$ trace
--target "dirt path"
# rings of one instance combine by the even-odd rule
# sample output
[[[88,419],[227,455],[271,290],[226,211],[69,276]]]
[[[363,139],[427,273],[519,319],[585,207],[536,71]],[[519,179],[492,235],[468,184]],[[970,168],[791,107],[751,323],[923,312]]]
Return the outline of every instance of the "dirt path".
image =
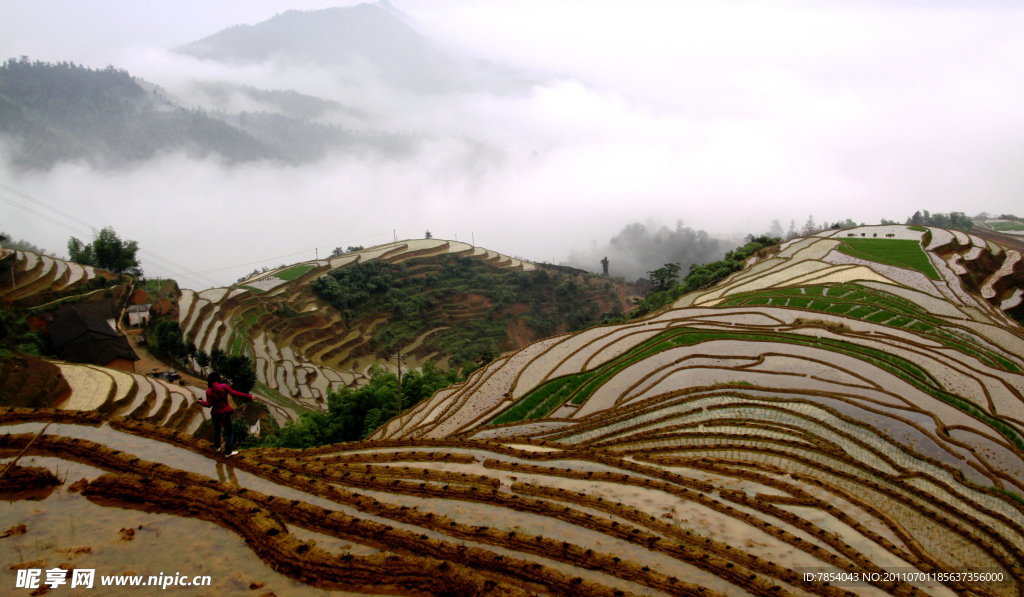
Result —
[[[139,329],[121,329],[127,336],[132,348],[140,359],[135,364],[135,372],[147,375],[154,373],[175,369],[181,376],[181,380],[186,384],[202,388],[206,388],[206,381],[186,373],[175,367],[167,364],[152,355],[144,345],[139,343],[142,338],[143,331]]]

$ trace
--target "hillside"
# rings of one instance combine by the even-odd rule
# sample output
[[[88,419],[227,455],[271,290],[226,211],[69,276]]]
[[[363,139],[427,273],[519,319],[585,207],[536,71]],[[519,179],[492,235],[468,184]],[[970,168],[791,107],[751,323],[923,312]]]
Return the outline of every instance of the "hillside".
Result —
[[[19,167],[48,168],[61,161],[84,160],[105,168],[148,159],[163,151],[186,151],[200,155],[218,154],[230,160],[253,160],[277,157],[274,151],[249,134],[205,114],[176,106],[155,91],[148,91],[126,72],[114,69],[94,70],[67,63],[54,64],[10,59],[0,67],[0,114],[0,133],[14,141],[12,162]]]
[[[534,81],[522,73],[455,51],[419,32],[410,20],[385,2],[309,11],[290,10],[255,25],[239,24],[176,49],[179,53],[232,68],[270,62],[281,69],[317,67],[347,91],[340,93],[319,87],[318,93],[335,94],[329,99],[290,89],[262,89],[221,80],[197,80],[177,84],[177,95],[112,65],[98,71],[66,61],[55,63],[10,58],[0,66],[0,136],[12,165],[20,170],[49,169],[63,162],[83,162],[103,170],[129,167],[171,152],[193,158],[213,158],[225,164],[272,162],[282,165],[310,164],[329,156],[378,156],[392,159],[409,157],[433,132],[428,128],[394,127],[395,114],[386,114],[380,101],[360,101],[363,89],[384,86],[376,92],[392,97],[409,93],[412,102],[402,110],[422,108],[424,101],[441,94],[476,93],[529,93]]]
[[[473,367],[542,337],[595,323],[605,314],[629,310],[629,288],[603,277],[529,263],[464,243],[432,239],[397,242],[335,257],[263,272],[229,288],[182,292],[179,321],[185,336],[209,354],[217,347],[230,354],[245,354],[255,360],[258,380],[281,408],[291,412],[323,409],[328,390],[366,383],[372,365],[398,368],[392,355],[402,352],[405,368],[416,368],[429,360],[444,369]]]
[[[544,337],[497,359],[378,429],[369,440],[305,450],[251,449],[232,459],[220,459],[206,442],[150,424],[87,412],[0,408],[0,442],[8,455],[24,452],[16,470],[20,491],[1,516],[4,548],[24,567],[50,569],[75,554],[73,566],[116,574],[154,574],[160,570],[203,570],[214,592],[255,590],[290,595],[349,593],[492,595],[917,595],[1021,595],[1024,583],[1024,334],[1011,315],[1020,309],[1024,283],[1020,252],[959,231],[896,225],[825,231],[751,256],[744,269],[645,318]],[[329,308],[307,288],[333,270],[377,262],[429,269],[417,260],[453,252],[521,271],[532,265],[456,243],[409,241],[261,274],[238,287],[182,296],[182,322],[219,344],[237,337],[272,338],[279,355],[310,354],[310,343],[255,313]],[[312,368],[289,356],[278,369],[280,379],[310,379]],[[351,305],[327,326],[363,321],[369,316]],[[3,568],[0,582],[15,582],[15,571]],[[83,389],[71,394],[76,401],[93,395]],[[69,492],[53,489],[80,479]]]
[[[101,168],[115,168],[142,162],[164,153],[179,152],[195,157],[215,156],[229,163],[269,160],[293,164],[315,160],[334,150],[400,153],[409,149],[409,139],[378,131],[355,131],[308,120],[308,110],[328,109],[333,103],[297,93],[236,89],[209,84],[204,87],[203,97],[239,92],[255,99],[263,109],[253,112],[208,112],[174,103],[162,90],[113,67],[96,70],[69,63],[57,64],[22,59],[0,64],[0,138],[10,141],[10,162],[21,169],[48,169],[61,162],[82,161]]]
[[[202,394],[202,388],[173,383],[146,375],[147,371],[130,372],[90,364],[72,363],[16,354],[0,354],[0,404],[8,406],[51,407],[79,411],[95,411],[107,415],[128,417],[191,433],[197,431],[207,417],[196,401]],[[0,312],[6,315],[12,309],[24,315],[30,334],[45,336],[43,331],[55,312],[63,306],[106,300],[121,306],[128,301],[134,289],[130,279],[99,269],[28,251],[5,251],[0,262],[0,273],[5,282],[0,287]],[[8,335],[14,336],[13,330],[0,325],[0,349],[4,348]],[[139,352],[138,337],[133,334],[131,344]],[[170,306],[154,305],[154,312]]]
[[[89,266],[84,266],[53,257],[29,251],[3,249],[0,253],[0,266],[5,278],[4,284],[0,286],[0,298],[3,302],[24,306],[33,306],[50,302],[57,299],[64,294],[80,294],[84,292],[99,291],[118,280],[117,275]]]
[[[988,422],[1007,442],[1024,447],[1018,429],[1024,422],[1020,401],[1024,345],[1020,328],[1010,316],[1021,312],[1024,276],[1019,253],[962,232],[902,226],[877,226],[826,232],[789,242],[768,258],[751,257],[745,269],[707,290],[686,294],[670,308],[628,324],[594,328],[583,333],[546,340],[477,372],[467,383],[427,402],[378,432],[379,437],[443,437],[471,433],[482,424],[553,418],[578,422],[624,406],[643,404],[669,390],[674,394],[720,384],[760,388],[758,371],[764,370],[785,387],[805,384],[785,380],[786,376],[815,378],[816,391],[835,390],[843,396],[879,400],[880,378],[902,391],[901,401],[910,401],[912,410],[937,400]],[[484,433],[517,435],[520,429],[512,425],[506,432],[489,430]],[[845,363],[843,375],[836,375],[837,363]]]

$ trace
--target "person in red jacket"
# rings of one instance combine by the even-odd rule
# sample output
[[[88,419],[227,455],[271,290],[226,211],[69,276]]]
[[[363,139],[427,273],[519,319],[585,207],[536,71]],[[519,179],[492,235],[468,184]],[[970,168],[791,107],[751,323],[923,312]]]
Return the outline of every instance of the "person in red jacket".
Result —
[[[255,399],[252,395],[234,389],[224,382],[218,373],[214,372],[208,376],[208,387],[206,391],[206,401],[198,400],[202,406],[211,407],[211,415],[214,431],[214,438],[213,442],[218,448],[221,444],[221,431],[223,428],[224,440],[224,453],[227,458],[239,453],[233,450],[233,432],[231,416],[233,409],[228,400],[228,395]]]

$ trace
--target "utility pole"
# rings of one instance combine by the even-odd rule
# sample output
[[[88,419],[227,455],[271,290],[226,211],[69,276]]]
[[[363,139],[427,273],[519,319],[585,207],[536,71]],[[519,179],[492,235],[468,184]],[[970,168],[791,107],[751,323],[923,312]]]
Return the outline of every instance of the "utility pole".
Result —
[[[15,267],[17,260],[17,250],[12,247],[12,257],[10,268],[11,271],[12,289],[16,289],[15,271]],[[5,235],[0,234],[0,256],[3,252],[2,243],[10,238]]]
[[[400,350],[395,354],[391,356],[396,358],[398,374],[398,415],[401,415],[402,409],[402,386],[401,382],[402,378],[402,362],[409,354],[401,354]]]

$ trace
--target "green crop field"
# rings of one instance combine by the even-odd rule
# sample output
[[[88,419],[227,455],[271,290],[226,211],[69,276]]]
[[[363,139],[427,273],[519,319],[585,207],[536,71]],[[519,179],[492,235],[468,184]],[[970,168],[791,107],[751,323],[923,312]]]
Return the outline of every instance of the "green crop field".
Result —
[[[1012,427],[999,418],[989,415],[973,404],[947,391],[937,379],[914,363],[901,357],[873,348],[841,340],[826,338],[811,338],[797,334],[769,332],[721,331],[681,327],[667,331],[644,342],[616,358],[592,370],[550,380],[539,386],[505,411],[491,420],[490,425],[543,418],[568,400],[575,404],[583,404],[604,382],[629,365],[668,349],[696,344],[712,340],[734,339],[755,342],[776,342],[821,348],[857,358],[889,372],[929,394],[985,422],[1019,448],[1024,449],[1024,440]]]
[[[258,309],[249,309],[242,318],[236,319],[234,323],[234,329],[228,354],[233,355],[247,355],[251,350],[248,334],[249,328],[259,319],[260,313]]]
[[[314,269],[314,265],[298,265],[277,273],[275,276],[283,280],[290,281],[297,279]]]
[[[839,251],[851,256],[884,264],[916,270],[935,280],[941,279],[931,262],[918,241],[903,239],[883,239],[849,238],[843,240],[843,244],[838,247]]]
[[[944,321],[925,312],[916,304],[886,292],[850,284],[841,284],[832,286],[813,286],[769,289],[740,293],[727,299],[722,306],[753,306],[798,307],[809,310],[825,312],[912,330],[952,348],[974,356],[989,366],[997,367],[1013,373],[1022,373],[1016,365],[985,346],[974,343],[950,331]]]
[[[1013,221],[996,221],[989,224],[997,231],[1024,231],[1024,223]]]

